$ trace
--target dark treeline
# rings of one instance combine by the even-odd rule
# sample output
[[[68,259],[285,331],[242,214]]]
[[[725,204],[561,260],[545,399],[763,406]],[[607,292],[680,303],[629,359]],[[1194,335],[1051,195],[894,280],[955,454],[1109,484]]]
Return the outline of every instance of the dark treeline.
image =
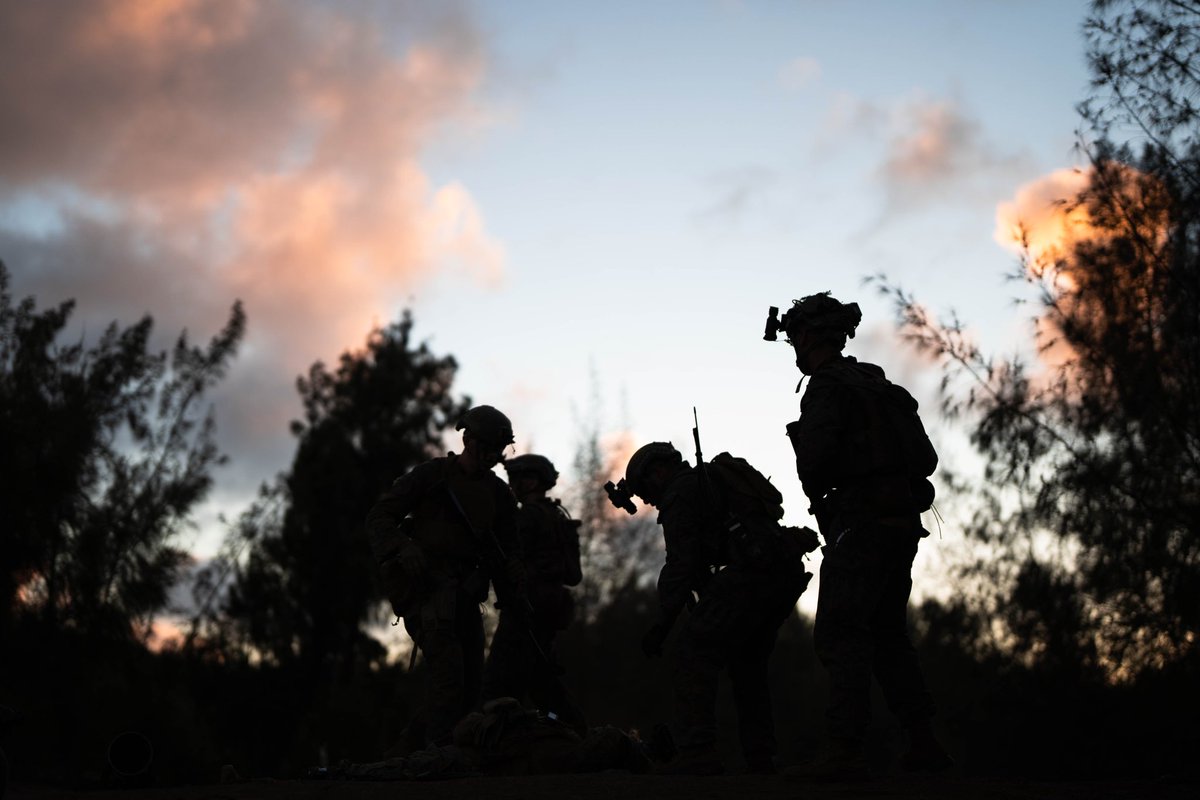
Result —
[[[6,268],[0,267],[0,698],[22,716],[2,742],[17,777],[83,785],[117,780],[105,758],[109,741],[124,730],[140,730],[155,744],[154,781],[215,781],[224,763],[251,775],[297,776],[314,763],[378,759],[398,738],[420,695],[421,664],[390,656],[370,631],[389,622],[361,524],[372,502],[393,478],[435,454],[470,399],[455,394],[456,361],[413,340],[410,316],[373,333],[362,350],[344,355],[334,369],[318,363],[300,380],[295,458],[228,529],[220,554],[194,580],[194,597],[176,644],[155,652],[147,646],[189,564],[179,538],[221,460],[205,395],[223,376],[242,338],[246,317],[235,305],[226,326],[203,347],[183,335],[164,353],[151,349],[152,319],[110,327],[93,343],[70,339],[71,301],[47,308],[13,297]],[[1091,234],[1051,253],[1031,245],[1015,276],[1032,286],[1039,347],[1059,355],[1035,369],[1018,359],[991,359],[966,337],[962,323],[941,324],[902,288],[879,282],[898,302],[902,333],[943,365],[943,412],[958,418],[985,466],[982,478],[943,472],[939,505],[968,520],[963,534],[926,542],[954,555],[950,599],[911,608],[914,636],[938,703],[940,732],[964,772],[1048,777],[1170,774],[1188,770],[1200,745],[1200,538],[1200,144],[1193,54],[1200,43],[1200,6],[1149,0],[1135,3],[1096,2],[1084,28],[1095,91],[1080,108],[1087,188],[1063,208],[1086,213]],[[559,639],[568,684],[590,719],[643,733],[670,719],[669,661],[643,659],[636,640],[654,619],[653,576],[662,557],[652,519],[614,517],[599,486],[606,470],[595,427],[583,425],[568,506],[583,521],[584,571],[579,620]],[[813,656],[810,621],[797,614],[782,631],[770,671],[782,760],[796,760],[820,739],[826,678]],[[879,710],[869,744],[878,762],[895,755],[899,726]]]

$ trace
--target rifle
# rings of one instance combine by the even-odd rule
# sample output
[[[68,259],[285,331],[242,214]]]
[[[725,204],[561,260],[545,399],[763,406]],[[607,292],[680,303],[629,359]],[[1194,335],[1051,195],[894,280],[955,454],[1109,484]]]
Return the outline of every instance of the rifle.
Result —
[[[454,508],[475,539],[483,546],[493,552],[501,571],[509,562],[503,547],[492,530],[481,532],[472,522],[450,485],[446,483],[445,488]],[[539,643],[530,623],[533,613],[533,608],[528,598],[522,594],[518,597],[514,586],[513,599],[520,600],[522,614],[520,616],[524,628],[539,658],[546,667],[552,670],[556,668]]]
[[[694,419],[693,436],[696,454],[696,467],[698,471],[702,490],[708,508],[710,519],[720,516],[720,505],[717,501],[705,461],[702,452],[700,441],[697,409],[693,406],[693,415]],[[723,519],[718,523],[720,531],[718,545],[719,552],[727,558],[729,547],[729,539],[742,527],[742,522],[724,505],[724,512]]]

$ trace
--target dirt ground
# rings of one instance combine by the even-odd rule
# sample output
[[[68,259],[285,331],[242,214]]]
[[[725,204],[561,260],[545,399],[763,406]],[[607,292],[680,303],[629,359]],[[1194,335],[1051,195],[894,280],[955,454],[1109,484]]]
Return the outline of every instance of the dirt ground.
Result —
[[[960,777],[888,777],[855,784],[818,784],[793,782],[781,777],[729,776],[710,778],[686,778],[604,773],[600,774],[470,778],[425,782],[381,782],[265,780],[209,786],[155,787],[134,790],[77,792],[40,786],[13,786],[6,800],[50,800],[62,797],[89,800],[378,800],[400,798],[407,800],[447,800],[465,798],[488,800],[633,800],[640,797],[661,800],[716,800],[720,798],[760,798],[764,800],[804,798],[847,800],[883,798],[998,800],[1169,800],[1200,797],[1200,783],[1172,781],[1058,782]]]

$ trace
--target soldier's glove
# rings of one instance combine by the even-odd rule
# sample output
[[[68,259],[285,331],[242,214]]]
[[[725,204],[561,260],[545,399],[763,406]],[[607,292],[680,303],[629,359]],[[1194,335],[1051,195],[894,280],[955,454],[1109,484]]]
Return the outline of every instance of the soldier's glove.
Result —
[[[642,636],[641,647],[644,654],[647,658],[656,657],[661,657],[663,654],[663,646],[669,632],[669,628],[661,622],[654,625]]]

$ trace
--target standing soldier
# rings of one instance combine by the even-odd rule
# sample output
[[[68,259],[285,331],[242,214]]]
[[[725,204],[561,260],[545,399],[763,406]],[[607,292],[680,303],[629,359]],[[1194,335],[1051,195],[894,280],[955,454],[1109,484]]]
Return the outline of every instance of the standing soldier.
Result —
[[[863,739],[870,717],[870,687],[872,674],[879,680],[889,707],[909,731],[910,747],[903,764],[908,769],[941,769],[953,764],[932,731],[933,701],[907,630],[907,608],[911,587],[911,567],[919,540],[926,535],[919,516],[932,505],[934,490],[929,480],[938,460],[917,414],[917,403],[907,391],[887,380],[882,369],[841,353],[862,318],[857,303],[842,304],[826,292],[797,300],[780,321],[772,307],[765,338],[775,340],[777,330],[784,330],[795,352],[795,365],[811,379],[801,401],[801,417],[786,427],[795,452],[798,475],[825,540],[814,635],[816,654],[829,672],[831,697],[827,713],[830,742],[813,758],[788,773],[817,779],[865,775]]]
[[[690,466],[670,443],[653,442],[634,452],[619,486],[607,485],[613,504],[632,512],[631,493],[658,509],[666,546],[666,561],[658,577],[659,613],[657,621],[643,637],[642,648],[647,657],[658,656],[677,617],[686,607],[690,609],[680,635],[673,678],[680,737],[678,758],[663,771],[678,774],[715,775],[725,771],[716,751],[716,698],[720,669],[728,669],[738,716],[739,739],[748,772],[774,772],[775,737],[766,668],[779,631],[810,578],[803,566],[804,543],[794,530],[779,527],[781,497],[768,480],[743,460],[724,453],[700,469]]]
[[[582,579],[578,532],[579,522],[571,518],[559,501],[548,497],[547,492],[557,483],[558,473],[550,460],[540,455],[526,454],[504,461],[510,486],[520,503],[517,526],[526,567],[525,587],[530,606],[528,615],[524,609],[503,608],[490,650],[484,680],[484,699],[507,696],[522,699],[527,695],[540,710],[552,713],[561,721],[583,735],[587,729],[583,714],[572,701],[560,677],[561,672],[554,658],[553,644],[558,632],[568,627],[574,617],[574,599],[567,587],[578,585]]]
[[[470,409],[456,426],[463,431],[463,453],[431,459],[399,478],[368,513],[366,524],[373,551],[380,562],[383,582],[394,612],[404,619],[406,629],[424,656],[428,676],[424,744],[448,744],[454,724],[479,704],[482,686],[484,641],[480,605],[488,596],[489,580],[497,584],[497,593],[506,601],[520,595],[523,570],[516,530],[516,502],[509,488],[491,469],[503,459],[503,450],[514,441],[511,423],[501,411],[483,404]]]

